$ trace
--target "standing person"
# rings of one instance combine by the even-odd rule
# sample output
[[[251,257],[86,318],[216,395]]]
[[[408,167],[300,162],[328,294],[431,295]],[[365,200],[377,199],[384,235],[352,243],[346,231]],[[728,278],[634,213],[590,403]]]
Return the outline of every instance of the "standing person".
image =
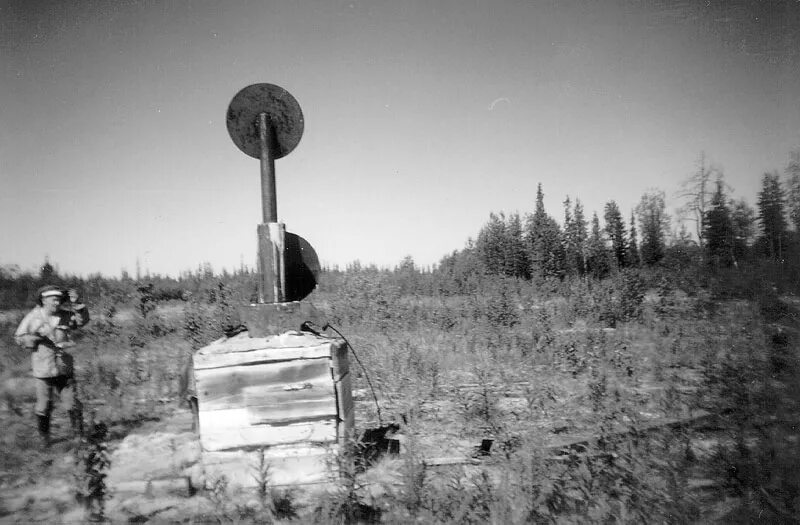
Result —
[[[73,433],[77,435],[82,433],[82,416],[80,402],[76,399],[75,382],[72,366],[72,356],[63,350],[74,345],[69,336],[71,330],[85,325],[89,320],[88,308],[80,302],[78,291],[71,288],[68,293],[69,305],[62,306],[64,291],[57,286],[49,285],[38,289],[37,306],[23,318],[15,333],[15,342],[24,348],[31,350],[32,369],[36,384],[36,403],[35,408],[38,430],[44,447],[49,446],[50,436],[50,419],[53,407],[53,394],[58,393],[62,404],[69,414]]]

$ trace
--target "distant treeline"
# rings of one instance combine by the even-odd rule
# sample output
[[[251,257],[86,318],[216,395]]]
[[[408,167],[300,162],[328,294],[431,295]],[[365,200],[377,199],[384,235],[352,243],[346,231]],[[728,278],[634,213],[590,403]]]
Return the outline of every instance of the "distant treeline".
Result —
[[[800,150],[793,152],[785,171],[785,180],[776,172],[763,174],[755,208],[742,198],[733,200],[721,170],[706,166],[705,157],[701,155],[697,172],[685,180],[676,194],[683,204],[677,211],[679,228],[672,229],[673,220],[666,210],[664,191],[655,190],[645,193],[626,219],[614,199],[605,204],[601,220],[596,211],[589,220],[580,201],[567,196],[563,202],[564,214],[561,223],[545,212],[543,187],[538,186],[534,211],[522,217],[518,214],[492,213],[474,241],[470,241],[466,247],[442,259],[434,272],[442,275],[440,281],[463,293],[475,287],[469,282],[482,275],[499,275],[524,279],[562,279],[572,276],[601,279],[627,268],[656,267],[707,273],[726,268],[740,268],[767,265],[781,269],[782,281],[791,280],[797,285],[796,273],[800,262]],[[687,222],[693,226],[691,233],[686,227]]]
[[[320,277],[319,291],[332,293],[355,277],[365,278],[402,295],[470,295],[484,289],[497,276],[526,280],[603,279],[626,269],[657,268],[676,271],[673,275],[712,275],[720,269],[770,267],[779,286],[794,290],[800,289],[800,150],[792,152],[783,181],[778,172],[764,173],[755,208],[742,199],[733,199],[720,171],[707,165],[701,154],[697,172],[686,179],[676,194],[684,204],[678,211],[679,227],[674,229],[672,217],[666,212],[664,191],[647,191],[627,219],[613,199],[605,204],[601,219],[595,211],[589,220],[579,199],[564,198],[564,219],[560,222],[545,212],[544,193],[539,184],[532,213],[490,213],[488,221],[465,247],[442,258],[433,268],[419,268],[409,255],[391,270],[354,262],[344,268],[324,268]],[[79,288],[89,302],[125,303],[145,295],[153,301],[185,301],[191,299],[214,303],[222,289],[238,302],[255,301],[258,283],[253,270],[243,267],[233,272],[215,273],[207,262],[176,277],[158,275],[109,277],[98,274],[82,277],[60,274],[50,261],[45,260],[38,273],[22,272],[13,267],[0,267],[0,299],[4,310],[34,305],[36,288],[46,283]],[[691,233],[684,225],[693,224]]]

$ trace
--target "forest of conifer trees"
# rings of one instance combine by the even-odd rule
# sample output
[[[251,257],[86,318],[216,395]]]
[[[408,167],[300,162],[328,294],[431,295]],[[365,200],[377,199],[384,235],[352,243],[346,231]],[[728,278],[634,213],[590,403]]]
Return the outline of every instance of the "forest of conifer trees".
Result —
[[[698,172],[687,179],[678,194],[683,203],[674,222],[666,210],[666,193],[656,190],[645,193],[632,211],[627,223],[617,203],[612,199],[605,204],[601,222],[596,211],[588,221],[580,199],[568,196],[563,200],[564,215],[561,224],[545,212],[543,187],[539,185],[533,212],[522,217],[517,213],[491,213],[488,221],[481,229],[475,242],[443,259],[437,270],[462,283],[465,273],[473,272],[522,278],[563,278],[569,276],[587,276],[601,278],[624,268],[652,267],[658,265],[670,267],[690,263],[709,270],[768,260],[783,265],[798,260],[800,252],[800,155],[794,152],[782,178],[777,172],[764,173],[754,209],[744,198],[734,199],[720,172],[706,168],[703,162]],[[686,222],[696,225],[695,235],[689,233]]]
[[[688,266],[703,271],[769,262],[784,267],[782,278],[796,281],[797,261],[800,257],[800,152],[793,152],[782,176],[776,171],[764,173],[754,207],[743,197],[735,198],[722,173],[705,165],[705,157],[701,156],[698,171],[683,181],[675,196],[682,205],[671,217],[666,208],[667,193],[658,189],[645,192],[628,218],[613,199],[606,203],[600,215],[595,211],[589,217],[579,197],[566,196],[562,202],[564,213],[560,222],[545,211],[545,191],[539,184],[532,212],[526,214],[493,212],[474,240],[470,239],[464,248],[444,256],[434,268],[421,268],[408,256],[392,270],[354,261],[344,269],[326,268],[320,281],[321,289],[331,290],[343,274],[364,272],[408,283],[408,274],[414,274],[415,293],[472,294],[477,282],[488,276],[503,276],[524,279],[562,279],[575,276],[602,279],[624,268],[661,267],[679,269]],[[211,294],[219,281],[228,285],[242,301],[249,301],[256,292],[254,270],[243,265],[232,272],[215,272],[209,263],[203,263],[177,277],[148,274],[131,276],[125,271],[117,278],[95,274],[84,277],[61,274],[52,262],[45,260],[38,274],[21,271],[11,264],[0,268],[0,300],[10,309],[32,304],[32,293],[40,283],[53,282],[82,288],[91,300],[108,295],[120,301],[133,297],[142,283],[149,283],[156,300],[181,300],[191,296]]]

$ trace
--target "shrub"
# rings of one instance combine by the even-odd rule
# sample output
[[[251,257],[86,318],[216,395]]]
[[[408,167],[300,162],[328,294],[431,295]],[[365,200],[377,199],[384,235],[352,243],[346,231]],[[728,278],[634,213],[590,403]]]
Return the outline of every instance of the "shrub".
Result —
[[[75,477],[76,491],[76,499],[84,505],[88,521],[95,522],[105,521],[105,503],[108,491],[105,481],[110,464],[110,458],[107,445],[108,433],[107,426],[101,422],[91,422],[87,433],[76,453],[75,459],[76,463]]]

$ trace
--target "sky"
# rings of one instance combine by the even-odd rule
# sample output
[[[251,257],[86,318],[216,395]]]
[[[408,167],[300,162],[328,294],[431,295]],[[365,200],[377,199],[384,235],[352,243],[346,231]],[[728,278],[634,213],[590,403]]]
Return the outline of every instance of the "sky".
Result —
[[[259,161],[241,153],[229,138],[224,117],[230,100],[243,86],[264,82],[280,85],[295,97],[304,112],[305,131],[295,151],[275,162],[278,219],[312,244],[323,265],[343,267],[354,260],[391,268],[409,254],[419,266],[430,266],[475,237],[492,212],[532,213],[538,183],[543,187],[546,210],[561,223],[565,196],[580,200],[589,216],[613,199],[628,216],[645,191],[664,190],[669,212],[677,208],[680,183],[696,171],[700,154],[722,171],[735,196],[754,204],[763,173],[784,170],[792,150],[800,148],[800,1],[727,2],[471,0],[293,0],[289,1],[91,0],[71,2],[0,0],[0,266],[36,271],[46,258],[63,273],[119,275],[122,270],[174,275],[209,262],[216,271],[256,265],[256,225],[261,222]]]

